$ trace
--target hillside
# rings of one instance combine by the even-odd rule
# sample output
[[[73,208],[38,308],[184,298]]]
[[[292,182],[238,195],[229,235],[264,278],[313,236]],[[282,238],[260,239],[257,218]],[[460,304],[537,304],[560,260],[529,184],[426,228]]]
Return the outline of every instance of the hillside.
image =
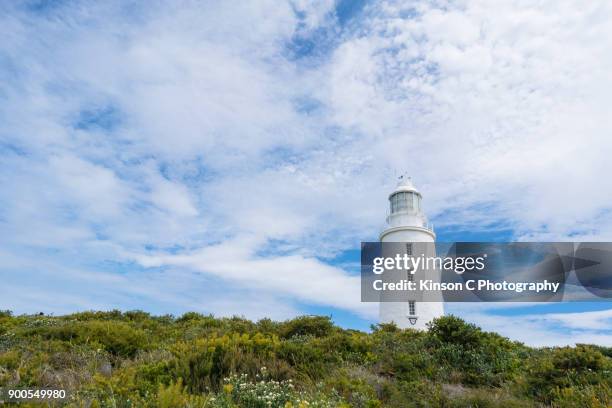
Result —
[[[179,317],[150,315],[142,311],[112,312],[88,312],[59,317],[39,316],[14,316],[9,312],[0,312],[0,386],[62,388],[70,392],[70,398],[60,405],[75,407],[481,407],[606,407],[612,404],[612,349],[587,345],[573,347],[534,349],[480,329],[452,316],[437,319],[427,332],[400,330],[392,325],[378,325],[370,333],[341,329],[325,317],[307,316],[279,323],[266,319],[254,322],[240,318],[216,318],[191,312]]]

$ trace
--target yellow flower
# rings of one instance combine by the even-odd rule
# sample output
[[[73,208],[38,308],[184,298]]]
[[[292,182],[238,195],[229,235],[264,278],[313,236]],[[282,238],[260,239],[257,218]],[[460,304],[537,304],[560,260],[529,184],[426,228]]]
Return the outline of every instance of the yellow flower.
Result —
[[[230,394],[233,390],[233,384],[225,384],[223,387],[223,391],[228,394]]]

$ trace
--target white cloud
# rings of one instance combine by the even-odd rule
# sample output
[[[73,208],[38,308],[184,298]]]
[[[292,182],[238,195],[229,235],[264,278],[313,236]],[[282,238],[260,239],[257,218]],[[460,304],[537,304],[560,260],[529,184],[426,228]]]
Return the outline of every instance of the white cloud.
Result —
[[[612,309],[609,310],[575,313],[549,314],[541,318],[573,329],[586,329],[599,330],[612,327]],[[534,315],[534,320],[538,320],[538,317]]]
[[[546,312],[545,308],[554,306],[559,304],[551,303],[544,304],[508,303],[455,303],[447,306],[447,311],[477,324],[485,330],[492,331],[529,345],[538,347],[582,344],[596,344],[608,346],[612,345],[612,309],[585,312],[563,313]],[[538,307],[541,311],[523,313],[511,312],[517,308],[531,307]]]
[[[51,157],[44,171],[48,171],[54,176],[47,181],[58,184],[57,189],[61,189],[63,195],[59,200],[68,202],[81,207],[85,217],[94,220],[97,216],[113,218],[119,216],[125,204],[126,195],[130,193],[122,184],[111,169],[93,164],[78,157],[67,155]]]
[[[157,174],[154,174],[152,183],[151,201],[160,208],[168,211],[178,216],[194,216],[198,215],[198,211],[195,206],[188,190],[185,186],[165,179]]]
[[[157,266],[172,266],[193,269],[227,280],[230,289],[234,283],[273,293],[292,297],[302,301],[356,311],[366,318],[375,318],[377,314],[377,304],[358,302],[361,291],[359,276],[349,276],[339,268],[333,267],[315,259],[297,255],[275,256],[258,256],[255,252],[259,241],[250,237],[243,237],[217,245],[209,246],[196,252],[178,255],[134,256],[144,267]]]
[[[610,64],[609,25],[595,16],[611,14],[609,5],[601,2],[586,8],[575,2],[545,2],[537,5],[468,1],[440,10],[426,3],[410,4],[387,2],[382,7],[372,6],[367,20],[356,38],[347,40],[336,52],[336,59],[330,68],[334,74],[330,102],[338,120],[346,126],[354,126],[371,136],[361,145],[380,143],[384,145],[377,157],[398,168],[407,168],[427,189],[435,214],[448,210],[452,201],[458,210],[480,203],[494,203],[498,218],[506,218],[521,233],[551,234],[560,239],[573,232],[587,233],[595,227],[594,222],[609,205],[611,189],[603,175],[610,171],[605,152],[610,149],[610,109],[601,96],[612,87]],[[602,237],[609,236],[612,228],[607,219],[598,219],[597,228]],[[473,215],[467,211],[461,221],[469,224]],[[450,218],[445,224],[457,223]]]

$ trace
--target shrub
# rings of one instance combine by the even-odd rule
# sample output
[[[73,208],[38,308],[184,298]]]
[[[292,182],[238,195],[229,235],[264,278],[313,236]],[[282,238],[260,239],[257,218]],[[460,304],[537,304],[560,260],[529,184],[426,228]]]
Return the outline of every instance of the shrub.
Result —
[[[351,407],[361,408],[374,407],[379,406],[380,402],[377,398],[376,390],[373,384],[369,382],[370,378],[362,376],[359,370],[344,368],[334,372],[325,385],[337,392],[342,399],[348,402]]]
[[[73,320],[83,321],[94,320],[120,320],[123,318],[122,311],[115,309],[110,311],[88,311],[76,313],[69,317]]]
[[[323,316],[302,316],[285,322],[280,326],[279,333],[280,337],[287,339],[296,336],[304,336],[323,337],[331,334],[334,328],[334,326],[329,317]]]
[[[448,375],[444,380],[459,381],[466,384],[499,386],[503,383],[512,379],[519,371],[525,351],[524,346],[510,341],[494,333],[484,332],[473,324],[469,324],[454,316],[446,316],[434,320],[430,325],[428,334],[430,346],[437,365]]]
[[[546,402],[579,401],[591,401],[593,406],[603,405],[609,401],[610,384],[612,384],[612,362],[595,347],[584,345],[574,347],[568,347],[556,348],[544,351],[544,356],[531,362],[529,369],[528,384],[528,393],[537,397]]]
[[[288,364],[277,361],[275,351],[278,346],[279,338],[266,336],[260,334],[250,335],[236,333],[232,335],[214,336],[187,342],[179,342],[172,347],[171,351],[175,357],[173,370],[175,376],[183,379],[190,392],[195,393],[204,392],[211,389],[218,390],[223,379],[232,373],[241,372],[254,376],[262,365],[266,365],[271,368],[270,374],[279,379],[286,378],[290,371]]]
[[[484,336],[481,330],[473,324],[470,324],[455,316],[450,315],[434,319],[429,325],[429,333],[432,338],[442,343],[453,344],[466,348],[472,348],[477,347],[482,343]]]
[[[187,312],[180,316],[177,320],[176,318],[177,323],[184,323],[196,321],[200,321],[206,319],[207,317],[199,313],[195,312]]]
[[[145,321],[150,319],[151,317],[149,313],[139,310],[131,310],[133,311],[128,311],[124,313],[124,316],[127,320],[139,322]]]
[[[180,378],[176,383],[172,383],[167,386],[160,384],[157,394],[156,403],[157,408],[192,408],[203,407],[207,406],[205,398],[188,394],[182,384],[182,380]]]
[[[330,349],[322,346],[320,342],[305,340],[300,338],[292,337],[292,340],[280,342],[278,349],[278,356],[283,360],[288,362],[295,370],[301,374],[303,378],[315,381],[320,379],[329,373],[332,367],[340,361],[339,357],[337,353],[331,353]]]
[[[140,350],[146,349],[147,345],[147,341],[145,333],[141,330],[132,327],[126,323],[119,321],[94,321],[75,322],[54,326],[49,326],[37,327],[26,332],[28,336],[38,335],[45,339],[55,339],[77,344],[87,344],[94,348],[101,348],[115,355],[125,357],[132,357]]]
[[[264,318],[264,319],[259,320],[256,325],[257,325],[257,330],[262,333],[269,334],[279,334],[279,328],[283,325],[268,318]]]
[[[592,372],[603,369],[606,365],[606,358],[598,349],[585,345],[579,345],[573,348],[568,347],[559,348],[554,351],[553,358],[553,365],[556,370],[567,371],[565,372],[572,371],[578,373]]]

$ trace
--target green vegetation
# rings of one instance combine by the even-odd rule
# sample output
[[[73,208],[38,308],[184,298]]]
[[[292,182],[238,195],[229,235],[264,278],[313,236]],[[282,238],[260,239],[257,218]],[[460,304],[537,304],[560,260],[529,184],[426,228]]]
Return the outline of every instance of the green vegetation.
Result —
[[[453,316],[436,319],[427,332],[400,329],[390,324],[377,325],[368,333],[338,328],[326,317],[302,317],[283,322],[264,319],[256,323],[237,317],[219,319],[190,312],[178,318],[170,316],[152,316],[142,311],[112,312],[88,312],[59,317],[37,316],[14,316],[9,312],[0,312],[0,386],[62,388],[70,391],[70,399],[55,406],[86,407],[293,407],[399,407],[609,407],[612,403],[612,349],[588,345],[573,347],[534,349],[482,330]]]

